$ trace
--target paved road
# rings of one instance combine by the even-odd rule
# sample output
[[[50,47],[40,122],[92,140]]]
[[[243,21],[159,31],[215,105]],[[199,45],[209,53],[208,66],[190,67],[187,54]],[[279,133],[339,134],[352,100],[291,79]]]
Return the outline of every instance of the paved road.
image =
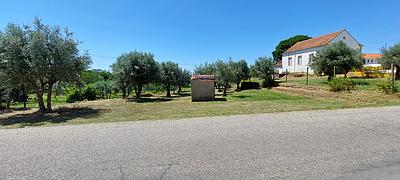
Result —
[[[192,119],[103,124],[0,130],[0,179],[367,179],[400,179],[400,107],[389,107],[387,108],[329,111],[299,112]]]

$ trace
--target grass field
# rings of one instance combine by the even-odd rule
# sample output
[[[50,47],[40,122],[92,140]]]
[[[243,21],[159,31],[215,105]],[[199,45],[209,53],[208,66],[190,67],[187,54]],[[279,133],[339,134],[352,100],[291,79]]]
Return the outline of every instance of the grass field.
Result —
[[[376,84],[377,82],[386,80],[388,79],[380,78],[348,78],[351,79],[355,84],[355,88],[358,90],[367,90],[376,91]],[[308,79],[308,85],[311,86],[318,87],[324,89],[329,89],[329,84],[326,76],[319,76],[319,77],[312,75],[310,75]],[[289,84],[302,85],[306,85],[306,78],[305,76],[301,77],[294,77],[289,75],[287,82]],[[279,82],[286,83],[286,79],[287,78],[283,77],[279,80],[281,81]],[[336,77],[343,77],[343,75],[339,75]]]
[[[16,128],[28,126],[40,126],[72,124],[101,123],[131,121],[153,120],[166,119],[178,119],[195,117],[231,115],[262,113],[281,112],[307,110],[351,108],[362,107],[392,105],[396,105],[400,104],[399,97],[393,98],[389,101],[372,101],[370,97],[364,101],[363,99],[353,102],[339,96],[334,98],[326,97],[317,97],[274,90],[263,90],[250,90],[238,92],[230,92],[226,99],[219,95],[216,101],[208,102],[191,102],[190,96],[186,95],[172,98],[166,98],[161,96],[149,97],[144,98],[138,102],[119,99],[100,100],[59,106],[54,113],[41,116],[35,113],[35,109],[28,111],[4,113],[0,115],[0,128]],[[373,98],[382,98],[378,95]],[[344,97],[348,95],[343,94]]]

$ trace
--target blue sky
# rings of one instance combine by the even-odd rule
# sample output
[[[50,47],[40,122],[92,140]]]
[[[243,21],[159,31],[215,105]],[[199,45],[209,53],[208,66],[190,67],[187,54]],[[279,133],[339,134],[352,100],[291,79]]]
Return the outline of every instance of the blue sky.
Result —
[[[8,22],[31,24],[35,16],[40,17],[46,24],[66,26],[75,33],[75,37],[83,42],[79,48],[88,50],[93,59],[92,68],[109,69],[109,65],[115,62],[116,57],[126,52],[134,50],[152,52],[158,61],[170,60],[179,63],[183,68],[193,69],[195,65],[206,62],[212,62],[218,59],[246,59],[251,65],[258,56],[270,56],[276,45],[281,40],[299,34],[316,36],[340,30],[345,28],[361,43],[365,45],[364,52],[371,53],[379,53],[379,49],[387,43],[389,47],[400,40],[400,1],[392,0],[337,0],[333,1],[311,0],[280,0],[276,1],[258,0],[164,0],[122,1],[118,0],[108,1],[71,0],[57,1],[44,0],[18,1],[1,0],[0,25],[2,30]]]

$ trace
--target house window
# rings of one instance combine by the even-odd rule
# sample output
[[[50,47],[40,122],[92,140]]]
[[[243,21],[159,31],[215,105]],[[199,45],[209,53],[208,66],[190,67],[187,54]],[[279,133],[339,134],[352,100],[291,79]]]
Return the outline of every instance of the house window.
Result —
[[[309,62],[313,62],[315,57],[313,53],[309,54]]]
[[[288,66],[292,66],[292,58],[290,56],[288,59]]]
[[[298,56],[297,59],[297,65],[302,65],[302,56]]]

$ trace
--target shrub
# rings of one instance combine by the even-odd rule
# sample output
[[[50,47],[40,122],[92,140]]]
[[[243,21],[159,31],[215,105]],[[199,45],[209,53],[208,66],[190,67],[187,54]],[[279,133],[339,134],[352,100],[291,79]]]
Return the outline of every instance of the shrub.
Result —
[[[262,87],[265,88],[275,87],[279,85],[279,84],[278,82],[274,80],[269,78],[269,79],[263,81],[262,83]]]
[[[395,83],[393,84],[390,80],[386,80],[384,81],[380,81],[376,83],[376,86],[378,90],[387,94],[393,94],[399,92],[399,87],[397,83]]]
[[[85,99],[90,101],[95,100],[96,100],[96,90],[91,86],[87,86],[89,87],[85,88],[84,93],[83,91],[82,98],[80,99]]]
[[[353,84],[356,85],[366,86],[370,85],[370,82],[366,81],[363,79],[352,79]]]
[[[260,89],[260,84],[257,82],[242,82],[240,88],[241,86],[241,90],[257,89]]]
[[[330,90],[335,92],[342,91],[349,91],[354,89],[354,83],[350,80],[346,78],[335,78],[329,82]]]
[[[73,88],[75,89],[69,90],[69,91],[66,98],[66,102],[71,103],[73,103],[77,101],[81,101],[83,100],[81,91],[79,89]]]

